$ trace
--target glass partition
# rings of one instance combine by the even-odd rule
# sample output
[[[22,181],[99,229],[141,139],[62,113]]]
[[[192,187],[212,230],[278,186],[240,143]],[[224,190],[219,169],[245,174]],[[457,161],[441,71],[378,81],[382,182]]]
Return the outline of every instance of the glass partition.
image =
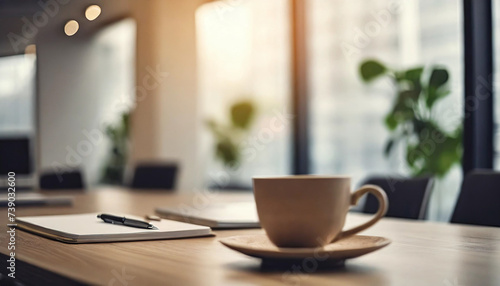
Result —
[[[326,174],[348,174],[353,176],[353,184],[359,184],[370,175],[399,174],[411,174],[405,155],[407,144],[402,142],[393,145],[389,157],[384,154],[390,134],[384,120],[393,107],[396,94],[394,83],[387,78],[365,84],[360,77],[360,64],[367,59],[376,59],[388,67],[398,70],[421,66],[425,67],[422,79],[426,78],[431,66],[445,67],[450,74],[449,87],[451,94],[436,104],[434,112],[436,121],[446,130],[450,132],[460,126],[463,115],[463,42],[462,29],[463,25],[461,1],[400,1],[386,0],[364,1],[350,1],[308,0],[308,47],[311,125],[311,158],[312,172]],[[436,190],[433,200],[437,205],[431,206],[430,215],[433,219],[447,220],[455,201],[461,179],[461,168],[457,163]]]
[[[288,1],[284,0],[275,1],[256,0],[252,1],[217,1],[203,5],[198,10],[196,16],[199,80],[200,111],[204,124],[203,150],[207,184],[220,188],[251,188],[251,175],[268,175],[287,174],[290,170],[290,132],[292,123],[289,113],[290,83],[290,46]],[[254,107],[255,115],[249,130],[231,129],[230,109],[234,104],[247,103]],[[215,135],[209,124],[213,124],[219,133]],[[233,166],[231,161],[234,156],[239,156]],[[236,133],[242,133],[238,139],[231,136]]]

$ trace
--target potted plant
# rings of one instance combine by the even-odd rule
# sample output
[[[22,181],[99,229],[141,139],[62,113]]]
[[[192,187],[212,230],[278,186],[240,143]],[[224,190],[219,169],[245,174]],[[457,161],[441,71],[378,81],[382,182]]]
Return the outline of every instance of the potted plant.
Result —
[[[462,125],[457,126],[452,132],[445,131],[436,119],[436,103],[449,95],[448,81],[449,73],[445,68],[435,66],[428,68],[421,66],[403,70],[392,69],[372,58],[361,63],[359,70],[362,80],[367,84],[383,77],[389,78],[395,87],[395,94],[393,106],[384,119],[385,125],[390,133],[390,137],[387,141],[384,152],[387,157],[397,144],[403,144],[406,162],[411,171],[412,175],[417,176],[429,175],[441,178],[445,176],[454,165],[461,163],[462,149]]]
[[[249,100],[241,100],[231,105],[229,111],[229,119],[225,122],[219,122],[214,119],[207,120],[206,124],[214,139],[214,149],[215,159],[221,163],[231,180],[227,185],[221,186],[215,186],[219,188],[241,188],[235,180],[234,176],[239,168],[242,160],[241,148],[241,144],[247,137],[252,125],[255,115],[255,107],[253,102]]]
[[[105,132],[111,144],[109,153],[103,169],[101,180],[102,183],[114,185],[122,185],[124,180],[124,175],[128,157],[129,145],[130,115],[128,111],[122,114],[118,122],[107,126]]]

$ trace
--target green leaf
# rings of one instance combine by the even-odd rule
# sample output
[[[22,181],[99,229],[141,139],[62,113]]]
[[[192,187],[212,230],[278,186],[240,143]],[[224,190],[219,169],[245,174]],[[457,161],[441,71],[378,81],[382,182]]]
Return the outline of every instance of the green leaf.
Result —
[[[427,129],[430,132],[440,132],[443,137],[443,140],[434,140],[431,138],[440,138],[439,134],[432,137],[419,138],[419,142],[407,150],[407,162],[412,168],[413,174],[417,176],[422,175],[434,175],[440,177],[446,175],[453,166],[460,163],[462,151],[461,148],[461,138],[446,135],[440,131],[438,127],[435,127],[434,131]]]
[[[250,125],[254,116],[254,107],[252,102],[248,101],[243,101],[233,105],[231,108],[231,118],[233,126],[237,127],[238,128],[245,129],[249,128]]]
[[[369,82],[382,75],[387,71],[387,69],[384,65],[379,62],[375,60],[367,60],[360,65],[360,69],[359,70],[361,77],[365,82]]]
[[[423,131],[426,130],[428,131],[431,130],[431,126],[430,121],[426,120],[422,120],[417,118],[413,118],[412,120],[414,133],[416,134],[420,141],[421,140],[425,140],[425,138],[422,138],[420,137],[424,135]]]
[[[422,156],[422,153],[417,150],[418,146],[419,145],[408,144],[407,147],[406,159],[409,166],[413,169],[415,169],[417,161],[421,160]]]
[[[127,139],[129,137],[130,129],[130,112],[124,112],[122,115],[122,123],[124,131],[124,134]]]
[[[449,94],[448,90],[442,88],[447,82],[449,78],[448,70],[441,68],[434,68],[429,79],[429,83],[428,88],[424,91],[426,91],[426,107],[431,108],[437,100],[444,97]]]
[[[385,118],[385,123],[388,129],[392,131],[394,131],[397,127],[399,123],[395,115],[395,113],[389,113]]]
[[[418,68],[414,68],[407,70],[404,74],[404,78],[412,82],[420,82],[420,79],[424,69],[423,67],[416,67]]]
[[[455,164],[460,163],[461,157],[461,140],[456,140],[456,138],[451,137],[447,136],[444,142],[440,143],[436,145],[436,149],[433,155],[429,160],[432,165],[433,169],[433,173],[440,177],[444,176]]]
[[[447,82],[449,78],[448,72],[446,69],[438,68],[434,68],[431,74],[429,81],[429,87],[439,88]]]
[[[434,104],[440,99],[447,96],[450,93],[449,90],[439,89],[429,86],[427,93],[426,105],[430,110]]]
[[[395,141],[392,137],[391,139],[388,140],[384,149],[384,154],[386,157],[389,156],[390,153],[394,145]]]
[[[410,99],[411,97],[415,102],[418,101],[420,93],[421,93],[422,89],[421,77],[424,69],[423,67],[418,67],[416,68],[410,69],[405,72],[405,79],[409,84],[410,82],[409,87],[405,88],[411,93]]]
[[[222,140],[217,143],[216,146],[216,155],[226,166],[231,167],[232,167],[238,164],[239,160],[239,150],[237,146],[231,140],[227,139],[226,140]]]
[[[405,121],[412,120],[414,117],[414,110],[413,108],[414,104],[409,96],[409,94],[404,93],[402,94],[398,94],[396,101],[396,102],[391,113],[394,118],[396,122],[401,123]],[[389,115],[386,118],[387,121],[387,118]]]

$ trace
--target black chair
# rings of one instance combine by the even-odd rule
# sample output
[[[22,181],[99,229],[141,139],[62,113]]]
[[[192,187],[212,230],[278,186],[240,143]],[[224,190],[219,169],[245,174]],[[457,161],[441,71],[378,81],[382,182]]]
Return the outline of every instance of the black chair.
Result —
[[[67,171],[55,172],[45,172],[40,175],[40,189],[48,190],[71,189],[85,189],[85,186],[82,173],[80,170],[65,170]]]
[[[363,185],[370,184],[381,187],[386,193],[388,198],[389,204],[388,211],[386,215],[387,217],[391,217],[411,219],[425,219],[429,199],[433,184],[433,179],[428,177],[416,178],[393,177],[387,176],[371,177],[363,183]],[[375,196],[368,194],[363,210],[363,213],[375,213],[378,209],[378,202]]]
[[[500,227],[500,172],[496,172],[484,170],[477,170],[466,175],[463,181],[462,188],[453,213],[450,222],[455,223]]]
[[[135,189],[161,189],[174,190],[175,188],[176,178],[178,170],[178,166],[176,164],[168,163],[163,164],[161,163],[141,163],[136,166],[133,177],[131,187]]]

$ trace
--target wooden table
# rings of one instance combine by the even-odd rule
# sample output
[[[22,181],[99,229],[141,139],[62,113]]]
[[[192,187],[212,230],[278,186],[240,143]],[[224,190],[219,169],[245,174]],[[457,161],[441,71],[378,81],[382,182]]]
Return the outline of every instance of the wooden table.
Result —
[[[299,285],[439,285],[448,286],[481,285],[500,285],[500,228],[481,227],[421,222],[385,218],[363,234],[384,236],[392,239],[393,243],[384,249],[347,262],[345,268],[313,270],[314,265],[293,265],[285,269],[262,267],[259,260],[245,256],[221,245],[217,239],[235,235],[264,233],[261,229],[216,231],[216,237],[154,241],[88,244],[72,245],[50,240],[18,230],[16,234],[16,280],[31,285],[58,285],[87,284],[132,286],[137,285],[280,285],[284,284]],[[75,194],[75,204],[71,207],[17,207],[17,216],[30,215],[63,214],[106,211],[128,213],[141,216],[152,213],[156,206],[180,204],[196,207],[203,207],[211,203],[225,201],[245,201],[253,199],[251,194],[233,193],[199,193],[193,197],[159,192],[131,191],[123,189],[100,189],[84,194]],[[0,249],[1,256],[0,273],[6,274],[7,244],[7,209],[1,208]],[[349,214],[348,225],[356,224],[368,218],[359,214]]]

